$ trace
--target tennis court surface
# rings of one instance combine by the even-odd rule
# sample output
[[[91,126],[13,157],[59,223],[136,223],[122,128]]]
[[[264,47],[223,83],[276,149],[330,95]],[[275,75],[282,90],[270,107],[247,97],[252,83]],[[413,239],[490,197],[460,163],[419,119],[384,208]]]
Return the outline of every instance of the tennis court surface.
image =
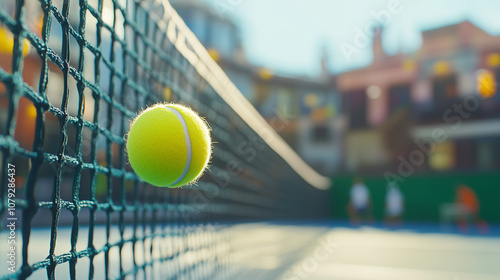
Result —
[[[296,264],[284,279],[314,279],[319,280],[326,279],[359,280],[422,279],[443,280],[482,279],[487,280],[500,279],[500,268],[497,263],[500,258],[500,234],[489,237],[446,233],[439,233],[439,227],[430,225],[414,225],[411,230],[391,230],[367,227],[357,228],[337,227],[328,231],[319,239],[327,241],[317,243],[316,247],[304,258]],[[331,244],[334,249],[325,248],[326,244]]]
[[[291,224],[283,223],[248,223],[236,225],[224,225],[226,236],[222,236],[222,228],[197,226],[185,228],[181,236],[180,228],[169,228],[170,235],[157,239],[152,243],[159,248],[152,253],[148,250],[150,243],[136,248],[134,258],[140,263],[174,253],[184,253],[184,257],[173,258],[168,262],[153,264],[150,269],[124,279],[239,279],[251,276],[260,279],[291,279],[386,280],[412,279],[447,280],[494,280],[500,278],[500,268],[497,263],[500,258],[500,228],[492,228],[492,235],[485,236],[450,233],[440,233],[437,225],[414,225],[405,229],[391,230],[372,227],[351,228],[343,223]],[[33,233],[32,242],[39,245],[30,252],[30,258],[37,259],[45,258],[50,245],[45,241],[50,235],[49,229],[35,229]],[[109,279],[118,279],[120,274],[119,250],[110,250]],[[63,253],[69,251],[71,230],[68,226],[59,229],[58,252]],[[105,268],[104,257],[102,254],[95,259],[94,269],[95,279],[105,279]],[[82,259],[77,266],[77,279],[88,279],[88,260]],[[131,246],[124,246],[122,262],[125,267],[133,267]],[[98,227],[94,230],[96,235],[95,246],[104,246],[106,242],[104,238],[106,231],[104,227]],[[68,265],[59,265],[56,270],[55,276],[59,279],[70,279]],[[87,237],[83,234],[76,247],[84,249],[87,243]],[[45,271],[38,271],[32,275],[33,279],[44,279],[46,275]],[[223,262],[227,269],[217,269],[216,258],[225,258]],[[205,259],[205,264],[194,269],[187,269],[200,259]],[[198,239],[207,242],[212,239],[221,241],[213,244],[193,243]],[[119,231],[113,232],[111,242],[118,242]],[[131,235],[131,228],[126,228],[126,235]],[[0,250],[7,251],[3,243]],[[8,235],[2,233],[2,239]],[[82,228],[83,233],[89,230]]]
[[[443,233],[432,226],[393,230],[366,227],[352,228],[344,224],[298,222],[326,219],[331,213],[332,181],[307,164],[237,88],[167,0],[0,0],[0,201],[0,279],[263,279],[424,279],[463,280],[500,279],[500,231],[492,225],[490,236]],[[178,188],[154,187],[139,177],[130,166],[126,149],[127,133],[131,122],[140,110],[161,102],[179,103],[190,107],[201,115],[211,127],[213,150],[209,168],[196,184]],[[319,127],[318,136],[326,135],[325,130]],[[264,71],[262,80],[273,76]]]

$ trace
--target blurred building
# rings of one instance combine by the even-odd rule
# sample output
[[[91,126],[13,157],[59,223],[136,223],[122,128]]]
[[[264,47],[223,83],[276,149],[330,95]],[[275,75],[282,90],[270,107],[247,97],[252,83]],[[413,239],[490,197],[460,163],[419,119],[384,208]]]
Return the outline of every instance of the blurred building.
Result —
[[[268,69],[250,64],[246,59],[241,40],[238,27],[233,20],[215,6],[199,0],[179,0],[170,2],[189,27],[207,49],[212,57],[221,67],[240,90],[272,126],[302,158],[317,170],[329,175],[340,167],[342,138],[341,133],[342,124],[339,114],[341,105],[339,96],[326,70],[326,55],[323,59],[322,75],[316,78],[279,75]]]
[[[464,22],[422,32],[422,45],[414,54],[387,55],[383,50],[381,36],[383,31],[379,30],[374,34],[373,49],[373,60],[370,65],[361,69],[345,72],[333,77],[342,96],[342,103],[347,123],[343,142],[345,147],[344,162],[346,171],[355,172],[381,172],[390,171],[399,176],[421,171],[493,170],[500,168],[500,93],[496,85],[496,80],[500,79],[500,37],[491,36],[470,22]]]

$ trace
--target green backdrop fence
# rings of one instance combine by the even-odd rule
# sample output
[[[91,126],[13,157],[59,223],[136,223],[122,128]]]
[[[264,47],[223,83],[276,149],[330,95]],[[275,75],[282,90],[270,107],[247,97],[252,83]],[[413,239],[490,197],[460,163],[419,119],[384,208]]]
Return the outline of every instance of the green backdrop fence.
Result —
[[[455,186],[458,184],[465,184],[474,189],[481,204],[480,216],[487,221],[491,223],[500,223],[500,172],[460,173],[454,173],[430,174],[416,174],[405,179],[405,181],[399,184],[405,199],[405,206],[404,221],[420,221],[435,222],[439,220],[439,208],[444,203],[450,203],[454,201],[455,193]],[[353,180],[356,175],[341,175],[333,177],[333,187],[331,192],[332,198],[332,214],[335,219],[348,219],[346,208],[349,200],[349,193]],[[385,199],[387,182],[384,176],[363,176],[364,181],[370,191],[373,207],[374,216],[376,220],[380,220],[384,218],[385,204]]]

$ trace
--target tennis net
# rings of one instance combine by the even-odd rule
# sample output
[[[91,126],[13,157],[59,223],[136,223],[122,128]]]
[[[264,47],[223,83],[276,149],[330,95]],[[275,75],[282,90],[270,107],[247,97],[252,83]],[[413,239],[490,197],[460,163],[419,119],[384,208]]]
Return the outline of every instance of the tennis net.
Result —
[[[326,214],[326,191],[331,183],[308,166],[267,123],[243,96],[214,61],[166,0],[0,0],[0,136],[1,200],[0,207],[2,250],[11,253],[9,240],[15,240],[15,257],[7,255],[7,266],[0,279],[217,279],[275,279],[293,264],[295,259],[320,232],[306,233],[298,227],[268,221],[320,218]],[[153,187],[142,181],[128,165],[124,138],[130,123],[139,110],[163,101],[187,104],[205,118],[212,128],[213,156],[209,169],[197,185],[174,189]]]

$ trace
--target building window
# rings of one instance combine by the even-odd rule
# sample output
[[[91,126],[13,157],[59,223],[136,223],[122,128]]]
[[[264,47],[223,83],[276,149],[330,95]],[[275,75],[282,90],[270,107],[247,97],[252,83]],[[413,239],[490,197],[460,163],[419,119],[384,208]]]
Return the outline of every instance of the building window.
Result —
[[[312,131],[312,138],[313,142],[318,143],[325,143],[330,141],[331,137],[331,133],[330,128],[326,125],[328,124],[317,124],[313,126]]]
[[[478,141],[477,146],[477,154],[476,152],[477,160],[477,168],[481,170],[490,169],[496,169],[500,168],[500,146],[496,143],[500,143],[500,137],[496,137],[494,138],[486,139]]]
[[[255,94],[254,105],[261,115],[266,118],[274,117],[276,114],[276,95],[271,94],[271,89],[269,85],[264,83],[255,83]]]
[[[455,155],[455,144],[452,142],[445,142],[441,143],[436,143],[433,153],[429,156],[429,165],[432,169],[437,170],[447,170],[451,169],[455,167],[456,160]]]
[[[399,85],[390,87],[389,92],[389,114],[391,114],[395,112],[395,111],[402,110],[409,108],[411,104],[410,90],[410,86],[407,84],[403,85]]]
[[[493,97],[493,100],[500,102],[500,85],[497,83],[500,83],[500,67],[494,70],[494,73],[496,85],[496,91]]]
[[[211,39],[210,46],[216,48],[221,54],[224,57],[231,56],[234,52],[236,47],[235,40],[233,36],[233,29],[228,23],[219,21],[213,21],[211,25]]]
[[[344,95],[350,126],[353,129],[359,128],[363,128],[367,127],[367,103],[365,90],[356,90],[358,91],[353,91],[345,93]]]
[[[277,109],[280,114],[285,118],[290,117],[295,117],[298,113],[298,94],[294,91],[290,89],[284,88],[278,90]]]
[[[476,160],[478,151],[477,152],[477,148],[476,141],[469,139],[461,140],[456,141],[456,167],[459,169],[472,169],[476,168],[477,164]]]
[[[433,80],[433,87],[434,99],[438,101],[440,100],[444,100],[457,97],[458,94],[456,76],[454,75],[448,75],[450,76],[438,77]]]
[[[255,105],[259,107],[267,100],[270,94],[270,89],[268,84],[258,83],[255,86],[255,93],[256,91],[255,98]]]

